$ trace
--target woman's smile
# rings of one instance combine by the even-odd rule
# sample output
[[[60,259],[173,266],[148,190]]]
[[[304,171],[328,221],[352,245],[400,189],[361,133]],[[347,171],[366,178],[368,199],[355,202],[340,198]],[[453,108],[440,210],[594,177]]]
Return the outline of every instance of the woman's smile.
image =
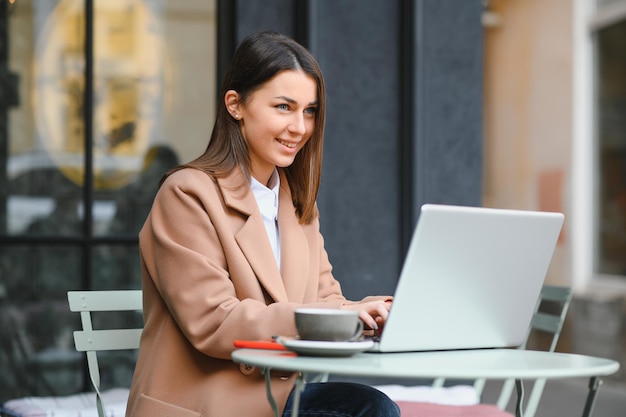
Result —
[[[290,149],[294,149],[298,146],[298,142],[289,142],[284,140],[278,139],[276,140],[282,145]]]

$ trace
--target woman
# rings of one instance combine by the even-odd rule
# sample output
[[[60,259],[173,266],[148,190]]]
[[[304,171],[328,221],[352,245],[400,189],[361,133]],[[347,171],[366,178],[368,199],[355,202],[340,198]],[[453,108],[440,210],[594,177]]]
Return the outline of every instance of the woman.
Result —
[[[316,61],[307,50],[289,38],[279,34],[266,32],[247,37],[237,50],[223,84],[216,122],[208,147],[201,157],[166,174],[139,238],[142,261],[145,326],[127,410],[127,417],[184,416],[228,417],[273,416],[265,391],[264,378],[258,369],[236,364],[229,359],[236,339],[263,340],[275,335],[295,335],[294,310],[300,306],[357,310],[366,328],[377,329],[385,323],[392,298],[371,296],[356,303],[346,300],[331,272],[331,266],[323,246],[315,201],[320,180],[325,110],[324,80]],[[400,416],[396,405],[379,391],[359,384],[308,384],[301,398],[300,409],[303,416]],[[295,375],[284,371],[272,374],[273,394],[285,415],[291,415],[289,403]]]

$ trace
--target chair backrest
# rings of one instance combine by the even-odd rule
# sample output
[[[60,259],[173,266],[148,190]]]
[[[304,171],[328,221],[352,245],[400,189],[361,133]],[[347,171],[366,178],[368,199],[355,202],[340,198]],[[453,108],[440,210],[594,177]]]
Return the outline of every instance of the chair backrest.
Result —
[[[142,328],[106,329],[94,329],[92,313],[99,312],[142,311],[142,290],[113,290],[109,291],[68,291],[69,308],[73,312],[79,312],[81,317],[82,329],[74,332],[75,350],[86,352],[89,374],[91,381],[96,393],[97,410],[100,417],[106,417],[104,404],[100,390],[100,371],[97,354],[98,351],[120,350],[127,350],[138,349]]]
[[[540,332],[551,335],[548,351],[552,352],[556,349],[573,293],[570,287],[547,285],[543,285],[540,296],[536,305],[529,332],[525,342],[519,349],[524,349],[527,347],[530,335],[534,332]],[[532,417],[535,415],[546,381],[545,379],[538,379],[534,381],[532,390],[527,402],[524,415],[528,417]],[[497,404],[500,409],[505,409],[508,403],[514,386],[514,380],[507,380],[504,384],[499,398]],[[552,308],[547,311],[543,311],[541,307],[548,303]]]
[[[530,327],[525,341],[519,348],[524,350],[527,346],[531,335],[538,331],[551,336],[548,350],[551,352],[555,350],[563,327],[572,296],[572,291],[570,287],[547,285],[543,286],[536,304]],[[538,379],[534,381],[532,391],[527,401],[524,416],[529,417],[533,417],[535,413],[545,385],[545,379]],[[514,380],[506,380],[502,387],[497,403],[498,407],[503,410],[507,407],[512,394],[515,382]],[[483,378],[474,382],[474,387],[478,396],[481,396],[486,382]],[[433,386],[443,386],[445,382],[444,378],[439,378],[434,381]],[[548,302],[552,308],[550,310],[544,308]]]

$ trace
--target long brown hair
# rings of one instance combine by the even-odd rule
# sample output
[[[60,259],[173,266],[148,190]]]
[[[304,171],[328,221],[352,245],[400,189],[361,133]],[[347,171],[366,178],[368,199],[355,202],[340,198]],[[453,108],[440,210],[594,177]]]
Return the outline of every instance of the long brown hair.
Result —
[[[166,176],[180,169],[187,167],[199,169],[216,178],[224,177],[237,167],[241,169],[246,179],[250,183],[250,158],[247,144],[241,133],[238,122],[228,112],[223,99],[228,90],[235,90],[239,95],[241,102],[245,103],[253,92],[280,72],[286,70],[299,70],[312,77],[317,82],[317,107],[313,134],[296,156],[293,163],[285,169],[291,190],[293,202],[301,223],[308,224],[317,216],[315,205],[320,183],[325,119],[325,89],[323,77],[318,64],[310,52],[291,38],[275,32],[258,32],[245,38],[236,51],[221,87],[216,119],[209,143],[204,153],[196,159],[169,172]]]

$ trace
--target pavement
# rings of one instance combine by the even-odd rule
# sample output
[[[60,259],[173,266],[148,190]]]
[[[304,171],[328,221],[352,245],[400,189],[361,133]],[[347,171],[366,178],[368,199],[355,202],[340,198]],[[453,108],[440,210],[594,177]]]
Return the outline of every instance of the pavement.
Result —
[[[535,417],[560,417],[581,416],[583,412],[588,390],[589,379],[574,378],[559,380],[548,380],[544,389]],[[592,417],[619,417],[626,416],[626,381],[606,378],[600,386]],[[482,401],[495,403],[500,390],[500,385],[496,382],[487,382]],[[512,400],[507,410],[514,413],[514,407]],[[530,392],[529,388],[525,388],[525,392]]]

